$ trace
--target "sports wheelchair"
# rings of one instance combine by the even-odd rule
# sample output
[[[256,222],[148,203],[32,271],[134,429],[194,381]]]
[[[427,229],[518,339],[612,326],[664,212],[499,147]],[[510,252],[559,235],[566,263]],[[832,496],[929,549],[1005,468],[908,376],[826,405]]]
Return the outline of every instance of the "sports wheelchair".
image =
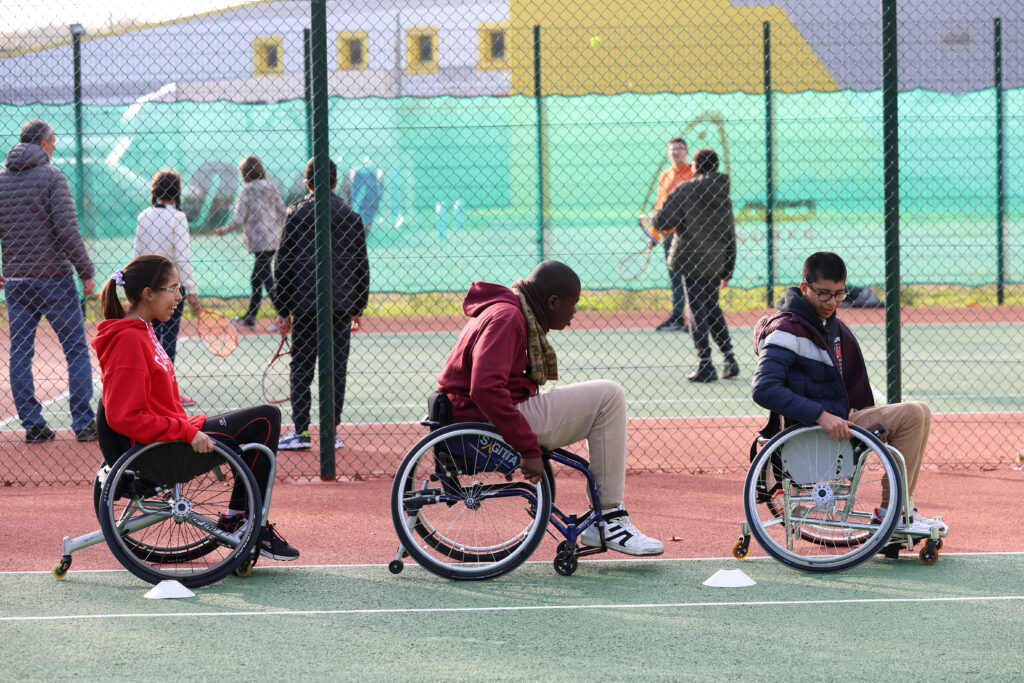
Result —
[[[768,554],[790,567],[810,572],[833,572],[852,568],[879,553],[896,560],[900,550],[913,548],[920,539],[926,541],[918,554],[923,564],[935,564],[949,528],[945,526],[927,531],[909,531],[914,502],[906,489],[906,472],[903,454],[878,440],[884,430],[869,431],[852,425],[850,441],[835,441],[822,427],[797,425],[782,430],[769,439],[760,437],[752,448],[752,461],[745,480],[743,499],[745,517],[741,535],[732,550],[738,560],[748,556],[751,535]],[[905,515],[906,528],[897,530],[900,514]]]
[[[186,442],[161,442],[131,447],[128,439],[109,428],[101,401],[96,416],[100,449],[106,463],[99,469],[94,484],[94,507],[102,529],[74,539],[65,536],[61,561],[50,571],[55,579],[64,579],[71,565],[73,552],[105,541],[116,559],[136,577],[155,584],[163,580],[175,580],[190,588],[214,583],[232,572],[243,578],[251,575],[259,554],[256,544],[269,507],[276,466],[275,454],[263,444],[241,445],[241,452],[255,451],[270,458],[270,476],[264,501],[250,468],[234,450],[215,441],[212,453],[198,453]],[[230,530],[218,526],[219,515],[227,510],[236,486],[243,492],[245,520],[237,529]]]
[[[559,575],[568,576],[576,572],[579,557],[607,551],[598,492],[587,460],[562,448],[544,452],[544,474],[537,484],[515,479],[514,472],[520,467],[520,455],[504,441],[493,425],[473,422],[452,423],[450,403],[446,395],[435,392],[428,401],[428,416],[421,422],[431,432],[417,443],[404,458],[395,476],[390,498],[392,520],[400,543],[396,558],[388,564],[393,575],[402,572],[405,557],[412,556],[419,565],[440,576],[457,580],[482,580],[506,574],[527,560],[539,545],[550,523],[564,538],[558,545],[553,567]],[[581,515],[563,513],[554,503],[555,487],[551,461],[579,471],[585,476],[592,507]],[[592,524],[598,524],[602,547],[578,547],[579,535]]]

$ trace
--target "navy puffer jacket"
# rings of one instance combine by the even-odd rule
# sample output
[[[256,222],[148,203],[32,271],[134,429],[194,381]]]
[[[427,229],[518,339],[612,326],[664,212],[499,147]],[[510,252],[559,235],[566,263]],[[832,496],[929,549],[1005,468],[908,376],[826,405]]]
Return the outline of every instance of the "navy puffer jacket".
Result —
[[[760,405],[783,416],[790,422],[814,424],[823,411],[848,419],[850,409],[860,409],[874,405],[865,363],[858,343],[849,328],[833,315],[823,324],[810,304],[804,300],[799,287],[790,287],[779,304],[779,313],[763,316],[754,327],[754,344],[759,358],[752,382],[753,400]]]

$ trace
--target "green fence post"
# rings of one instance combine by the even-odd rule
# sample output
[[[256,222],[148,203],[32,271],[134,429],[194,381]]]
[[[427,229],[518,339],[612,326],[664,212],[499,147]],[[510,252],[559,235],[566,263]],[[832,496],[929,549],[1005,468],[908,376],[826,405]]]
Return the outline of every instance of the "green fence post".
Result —
[[[897,0],[882,0],[882,78],[884,197],[885,284],[887,402],[891,404],[901,401],[900,295],[900,224],[898,102],[898,43]]]
[[[533,25],[533,45],[534,91],[536,115],[537,167],[537,256],[538,262],[542,262],[545,258],[546,216],[547,209],[546,202],[545,146],[544,140],[543,105],[541,78],[540,25]]]
[[[311,0],[310,47],[313,155],[314,162],[313,177],[315,208],[315,244],[317,283],[317,310],[320,430],[320,476],[322,480],[335,480],[334,429],[334,393],[332,271],[330,217],[330,202],[332,190],[329,180],[330,168],[328,109],[327,42],[326,0]]]
[[[304,100],[307,150],[306,159],[313,158],[312,121],[311,69],[310,38],[310,28],[303,29],[304,66],[303,70],[304,76]]]
[[[1005,294],[1005,225],[1005,154],[1004,143],[1005,139],[1003,97],[1001,18],[994,18],[994,81],[996,101],[996,183],[996,255],[997,265],[996,283],[997,305],[1003,305]]]
[[[72,37],[73,59],[73,90],[74,112],[76,172],[77,181],[76,196],[76,207],[79,224],[85,237],[94,237],[91,222],[86,218],[85,193],[84,153],[83,144],[83,106],[81,48],[81,36],[86,32],[81,24],[74,24],[69,27]]]
[[[775,198],[774,194],[773,123],[771,68],[771,45],[770,22],[766,21],[763,24],[763,56],[764,78],[765,115],[766,177],[766,211],[765,216],[767,263],[766,288],[766,301],[768,307],[772,307],[774,303],[775,270],[774,255],[774,214]]]

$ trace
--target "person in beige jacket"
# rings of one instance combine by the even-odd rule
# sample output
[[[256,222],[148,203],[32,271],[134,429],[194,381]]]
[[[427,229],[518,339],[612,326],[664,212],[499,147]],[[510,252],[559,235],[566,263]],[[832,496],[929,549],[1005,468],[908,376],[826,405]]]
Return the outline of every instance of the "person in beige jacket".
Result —
[[[249,155],[240,162],[239,169],[243,184],[236,203],[233,216],[227,225],[216,230],[217,234],[222,236],[242,227],[247,251],[256,257],[251,277],[252,292],[246,313],[234,321],[253,329],[260,305],[264,288],[269,298],[273,290],[273,280],[272,265],[285,222],[286,208],[281,196],[267,177],[259,157]]]

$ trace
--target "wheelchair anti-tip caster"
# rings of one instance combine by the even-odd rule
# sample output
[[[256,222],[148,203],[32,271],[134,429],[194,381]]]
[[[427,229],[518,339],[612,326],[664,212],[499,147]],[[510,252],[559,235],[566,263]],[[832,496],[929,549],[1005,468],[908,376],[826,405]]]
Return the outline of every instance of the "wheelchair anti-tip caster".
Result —
[[[745,559],[749,553],[750,535],[746,535],[740,537],[733,547],[732,552],[733,556],[738,559]]]
[[[557,553],[553,563],[556,572],[563,576],[569,576],[573,574],[578,567],[578,560],[573,552],[568,550]]]
[[[391,573],[396,575],[402,572],[404,564],[401,560],[395,559],[388,564],[388,568]]]

